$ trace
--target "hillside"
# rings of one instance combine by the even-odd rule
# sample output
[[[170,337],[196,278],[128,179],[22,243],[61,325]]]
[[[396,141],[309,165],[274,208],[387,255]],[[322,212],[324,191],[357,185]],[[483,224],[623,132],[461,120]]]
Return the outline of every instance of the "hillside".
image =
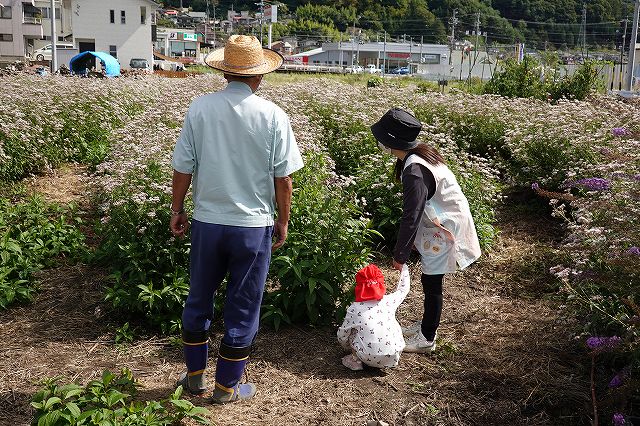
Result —
[[[458,38],[466,33],[474,30],[479,12],[481,32],[485,33],[489,44],[524,42],[530,46],[568,48],[579,46],[582,40],[583,0],[282,0],[281,15],[289,15],[294,21],[290,28],[279,28],[279,34],[312,34],[336,38],[336,31],[344,32],[347,27],[354,24],[374,34],[386,31],[393,36],[421,37],[427,42],[445,42],[450,32],[450,21],[453,11],[457,9],[457,20],[456,33]],[[624,27],[622,20],[632,15],[633,2],[626,0],[590,0],[586,6],[586,45],[594,46],[619,47]],[[211,8],[215,4],[216,10],[223,12],[232,8],[236,10],[257,10],[255,0],[210,0]],[[182,0],[183,5],[197,11],[205,11],[207,0]],[[179,6],[181,0],[167,0],[163,3],[168,6]]]

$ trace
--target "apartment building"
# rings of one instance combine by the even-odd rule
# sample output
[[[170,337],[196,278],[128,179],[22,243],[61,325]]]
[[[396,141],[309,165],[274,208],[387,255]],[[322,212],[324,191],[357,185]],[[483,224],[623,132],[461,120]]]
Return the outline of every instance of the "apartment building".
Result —
[[[35,5],[35,0],[0,0],[0,62],[6,63],[24,59],[34,48],[35,40],[43,38],[43,32],[41,12]]]
[[[103,51],[117,58],[123,69],[129,68],[130,59],[137,58],[146,59],[150,65],[153,60],[153,41],[155,34],[155,18],[158,5],[152,0],[56,0],[55,7],[57,41],[71,42],[80,51]],[[30,57],[32,52],[51,43],[51,0],[0,0],[0,62],[6,63]]]
[[[71,4],[71,0],[57,0],[55,9],[56,25],[57,41],[62,42],[72,42]],[[43,32],[43,38],[34,41],[34,48],[39,49],[47,45],[51,44],[51,4],[50,0],[35,0],[35,6],[41,11]]]

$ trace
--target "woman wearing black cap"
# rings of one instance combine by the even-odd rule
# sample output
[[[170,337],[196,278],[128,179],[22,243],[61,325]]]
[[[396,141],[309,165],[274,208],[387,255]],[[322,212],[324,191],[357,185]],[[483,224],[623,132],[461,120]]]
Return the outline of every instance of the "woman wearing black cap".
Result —
[[[445,164],[444,160],[435,148],[416,140],[423,126],[413,115],[401,109],[391,109],[370,128],[382,150],[398,158],[395,168],[395,178],[402,182],[403,192],[403,212],[393,257],[393,266],[400,271],[409,258],[413,246],[421,254],[422,272],[421,279],[425,296],[423,317],[421,321],[403,329],[406,340],[405,352],[430,353],[436,348],[436,337],[442,310],[442,287],[444,274],[465,268],[479,258],[481,251],[468,203],[454,175]]]

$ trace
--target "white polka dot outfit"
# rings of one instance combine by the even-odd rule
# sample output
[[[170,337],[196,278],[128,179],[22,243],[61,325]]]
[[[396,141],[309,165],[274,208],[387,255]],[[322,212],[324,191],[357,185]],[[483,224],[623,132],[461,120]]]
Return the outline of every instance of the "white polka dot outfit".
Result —
[[[393,293],[385,295],[379,302],[375,300],[352,303],[348,309],[343,323],[337,333],[338,340],[345,349],[353,350],[357,357],[364,363],[370,366],[380,368],[397,366],[401,354],[404,348],[405,344],[401,328],[395,317],[396,310],[405,298],[409,291],[410,283],[408,267],[404,264],[397,290]]]

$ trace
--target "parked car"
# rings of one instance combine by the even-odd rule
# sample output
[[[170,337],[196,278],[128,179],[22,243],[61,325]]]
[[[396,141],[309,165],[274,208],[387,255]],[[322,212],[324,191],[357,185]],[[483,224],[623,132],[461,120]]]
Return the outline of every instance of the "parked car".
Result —
[[[31,59],[38,61],[48,61],[52,60],[52,43],[34,51],[31,55]],[[72,43],[66,43],[60,42],[55,44],[58,51],[63,50],[71,50],[75,48]]]
[[[406,75],[410,74],[410,71],[408,67],[399,67],[394,69],[393,69],[389,72],[392,74],[402,75]]]
[[[372,74],[381,74],[382,72],[383,71],[379,68],[377,68],[375,64],[369,64],[365,69],[365,73]]]
[[[364,68],[362,66],[358,65],[353,65],[351,66],[346,68],[345,71],[348,74],[360,74],[364,72]]]
[[[141,58],[132,58],[130,61],[129,65],[132,70],[150,71],[152,69],[151,68],[147,59]]]

